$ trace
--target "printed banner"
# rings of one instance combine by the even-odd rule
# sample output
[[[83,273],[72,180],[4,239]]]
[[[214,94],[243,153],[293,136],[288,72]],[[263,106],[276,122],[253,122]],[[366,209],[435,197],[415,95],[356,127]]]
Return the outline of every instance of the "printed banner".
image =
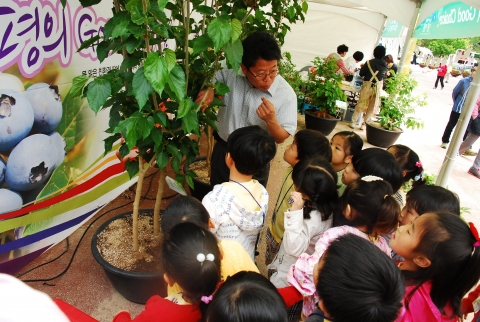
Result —
[[[442,39],[465,38],[480,36],[480,13],[479,9],[465,4],[461,2],[453,2],[439,9],[426,18],[414,31],[413,38],[426,39]]]
[[[119,143],[105,157],[103,139],[107,136],[104,132],[108,125],[108,111],[102,111],[95,115],[85,100],[71,98],[67,95],[74,77],[80,75],[100,76],[112,69],[118,69],[122,61],[121,55],[113,55],[100,64],[93,47],[76,52],[83,42],[103,32],[104,25],[111,15],[111,4],[105,3],[91,7],[83,8],[78,1],[70,0],[64,8],[58,0],[10,0],[0,2],[0,272],[13,274],[54,245],[65,238],[97,212],[102,207],[131,185],[137,178],[130,180],[115,152]]]
[[[400,37],[402,33],[404,26],[396,21],[391,21],[385,29],[381,37],[384,38],[393,38]]]

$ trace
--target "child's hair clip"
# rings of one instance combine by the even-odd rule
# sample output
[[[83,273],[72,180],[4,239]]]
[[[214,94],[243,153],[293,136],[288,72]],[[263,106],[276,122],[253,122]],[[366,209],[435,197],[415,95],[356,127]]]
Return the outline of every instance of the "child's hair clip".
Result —
[[[379,181],[383,181],[383,179],[377,176],[371,175],[367,175],[369,176],[365,176],[361,178],[361,180],[366,182]]]
[[[424,179],[425,175],[425,173],[423,170],[422,172],[414,177],[414,181],[416,181]]]
[[[415,164],[415,166],[420,168],[423,167],[422,163],[419,161],[418,160]]]
[[[475,247],[476,247],[480,246],[480,239],[479,234],[476,228],[472,222],[469,222],[469,226],[470,230],[474,237],[476,241],[473,245]]]
[[[210,253],[206,255],[202,253],[199,253],[196,258],[199,262],[203,263],[205,260],[205,259],[209,261],[214,261],[215,257],[214,255]]]
[[[288,200],[287,199],[287,203],[290,205],[293,204],[294,200],[291,196],[290,196]]]
[[[206,304],[208,304],[211,300],[212,302],[213,296],[211,295],[209,296],[203,296],[201,297],[201,301],[205,303]]]

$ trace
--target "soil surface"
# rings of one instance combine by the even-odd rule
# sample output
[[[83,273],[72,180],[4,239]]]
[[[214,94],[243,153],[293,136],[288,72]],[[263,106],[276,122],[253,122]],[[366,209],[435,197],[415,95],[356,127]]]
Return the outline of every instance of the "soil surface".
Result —
[[[156,272],[161,271],[161,265],[160,261],[161,257],[161,234],[155,236],[153,232],[153,212],[141,212],[138,217],[138,234],[139,250],[135,252],[132,246],[133,234],[132,226],[133,222],[132,214],[118,219],[110,223],[97,237],[97,248],[104,259],[112,265],[123,270],[139,272]]]
[[[196,173],[197,177],[196,179],[207,184],[210,184],[210,180],[209,173],[206,160],[201,160],[199,161],[195,161],[194,163],[190,164],[189,169],[190,170],[194,171]]]

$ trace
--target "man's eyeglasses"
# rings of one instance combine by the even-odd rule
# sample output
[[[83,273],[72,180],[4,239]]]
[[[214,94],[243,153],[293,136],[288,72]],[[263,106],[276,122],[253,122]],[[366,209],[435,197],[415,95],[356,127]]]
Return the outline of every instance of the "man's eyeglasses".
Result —
[[[271,78],[273,78],[279,74],[279,71],[277,70],[275,70],[269,73],[263,73],[254,74],[248,69],[247,69],[253,77],[262,79],[263,81],[268,75]]]

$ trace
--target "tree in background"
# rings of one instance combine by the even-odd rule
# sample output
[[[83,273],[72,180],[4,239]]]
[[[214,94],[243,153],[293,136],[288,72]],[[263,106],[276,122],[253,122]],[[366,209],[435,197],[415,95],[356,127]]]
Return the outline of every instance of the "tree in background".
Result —
[[[429,48],[434,56],[446,56],[451,54],[455,54],[457,49],[466,49],[472,47],[471,40],[475,38],[468,39],[466,38],[459,38],[457,39],[422,39],[417,41],[417,45],[423,47]]]

